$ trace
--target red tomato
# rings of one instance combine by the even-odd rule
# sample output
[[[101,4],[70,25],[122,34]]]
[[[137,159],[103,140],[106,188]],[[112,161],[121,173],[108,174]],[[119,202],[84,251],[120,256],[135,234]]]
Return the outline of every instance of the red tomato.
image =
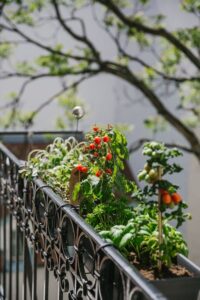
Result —
[[[78,164],[76,167],[77,170],[81,172],[83,167],[81,164]]]
[[[98,136],[97,135],[94,139],[94,141],[97,145],[101,143],[101,138]]]
[[[82,168],[82,172],[85,173],[87,173],[88,172],[88,168],[84,166]]]
[[[98,177],[100,177],[102,175],[102,171],[100,170],[98,170],[95,175]]]
[[[171,195],[168,193],[166,193],[162,195],[162,201],[163,203],[168,205],[171,204],[172,200]]]
[[[93,150],[95,149],[95,144],[93,143],[92,142],[89,146],[90,149]]]
[[[103,138],[103,141],[107,143],[108,141],[109,143],[110,139],[106,134]]]
[[[112,158],[112,154],[111,153],[107,153],[106,158],[106,160],[111,160]]]
[[[93,131],[98,132],[99,130],[100,129],[96,126],[94,126],[93,129]]]
[[[160,189],[161,196],[162,195],[163,195],[167,193],[168,195],[168,191],[163,189]]]
[[[182,198],[180,194],[178,193],[174,193],[170,196],[172,197],[172,201],[176,204],[180,203],[182,200]]]

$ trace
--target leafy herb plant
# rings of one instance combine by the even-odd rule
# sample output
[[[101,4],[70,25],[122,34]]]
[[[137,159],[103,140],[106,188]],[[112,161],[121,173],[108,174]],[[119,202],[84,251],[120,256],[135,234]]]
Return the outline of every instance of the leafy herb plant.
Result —
[[[100,231],[100,235],[108,241],[113,243],[120,251],[124,255],[129,259],[134,252],[137,262],[144,266],[148,266],[150,263],[153,267],[157,267],[158,260],[160,259],[160,248],[158,236],[158,213],[156,204],[150,204],[142,203],[137,206],[132,212],[132,218],[128,221],[126,225],[118,225],[114,226],[109,230]],[[161,259],[163,264],[168,267],[172,264],[172,260],[180,253],[187,256],[188,252],[187,246],[182,236],[182,234],[169,224],[167,219],[164,219],[162,224],[163,228],[162,256]]]

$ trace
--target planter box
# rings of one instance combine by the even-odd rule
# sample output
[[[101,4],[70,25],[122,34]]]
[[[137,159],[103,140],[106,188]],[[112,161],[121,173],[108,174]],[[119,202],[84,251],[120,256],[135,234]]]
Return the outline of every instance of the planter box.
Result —
[[[165,279],[152,282],[153,285],[158,289],[165,295],[167,299],[174,300],[198,300],[200,295],[200,268],[193,263],[188,259],[185,257],[181,255],[179,255],[177,259],[177,263],[184,267],[194,274],[194,277],[177,278],[169,279]]]

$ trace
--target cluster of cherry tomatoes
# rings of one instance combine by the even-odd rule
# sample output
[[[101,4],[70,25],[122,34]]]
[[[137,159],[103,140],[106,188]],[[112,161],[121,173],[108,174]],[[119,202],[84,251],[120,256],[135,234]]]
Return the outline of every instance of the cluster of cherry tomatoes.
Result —
[[[144,169],[138,174],[138,178],[140,181],[144,180],[149,183],[152,184],[161,179],[162,178],[159,178],[158,170],[156,168],[152,168],[152,166],[148,163],[147,162],[144,166]],[[170,193],[166,190],[162,189],[160,189],[161,199],[163,204],[170,208],[174,208],[174,206],[180,204],[178,203],[182,202],[182,198],[180,194],[176,192],[172,193]]]
[[[144,165],[144,169],[138,174],[138,177],[139,181],[145,180],[146,181],[149,183],[153,183],[159,179],[159,175],[157,169],[153,168],[147,163]]]
[[[109,144],[111,142],[111,138],[106,134],[105,135],[104,133],[102,137],[102,129],[101,131],[98,126],[94,126],[92,135],[89,138],[89,144],[85,146],[84,151],[84,152],[88,152],[89,151],[91,155],[95,158],[101,158],[103,157],[105,161],[110,162],[113,158],[113,156],[110,149]],[[95,176],[99,177],[104,173],[109,174],[107,175],[112,175],[112,171],[111,168],[105,168],[105,170],[103,170],[99,168],[99,169],[95,171]],[[86,173],[88,172],[88,167],[85,166],[81,164],[77,164],[76,168],[79,172]],[[105,149],[107,149],[105,154]],[[107,144],[107,147],[104,146]]]
[[[179,204],[182,200],[182,198],[180,194],[176,192],[171,194],[166,190],[161,189],[160,192],[163,205],[164,204],[171,207],[172,208],[174,207],[172,206]]]

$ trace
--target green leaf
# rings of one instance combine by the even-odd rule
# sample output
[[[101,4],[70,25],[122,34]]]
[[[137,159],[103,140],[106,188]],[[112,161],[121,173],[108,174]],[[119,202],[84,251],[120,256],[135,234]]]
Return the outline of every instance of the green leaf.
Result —
[[[0,45],[0,59],[5,59],[9,57],[11,55],[13,47],[12,44],[11,44],[7,42],[1,42]]]
[[[130,242],[131,241],[133,236],[132,233],[126,233],[122,238],[119,244],[119,248],[123,248],[127,246]]]

